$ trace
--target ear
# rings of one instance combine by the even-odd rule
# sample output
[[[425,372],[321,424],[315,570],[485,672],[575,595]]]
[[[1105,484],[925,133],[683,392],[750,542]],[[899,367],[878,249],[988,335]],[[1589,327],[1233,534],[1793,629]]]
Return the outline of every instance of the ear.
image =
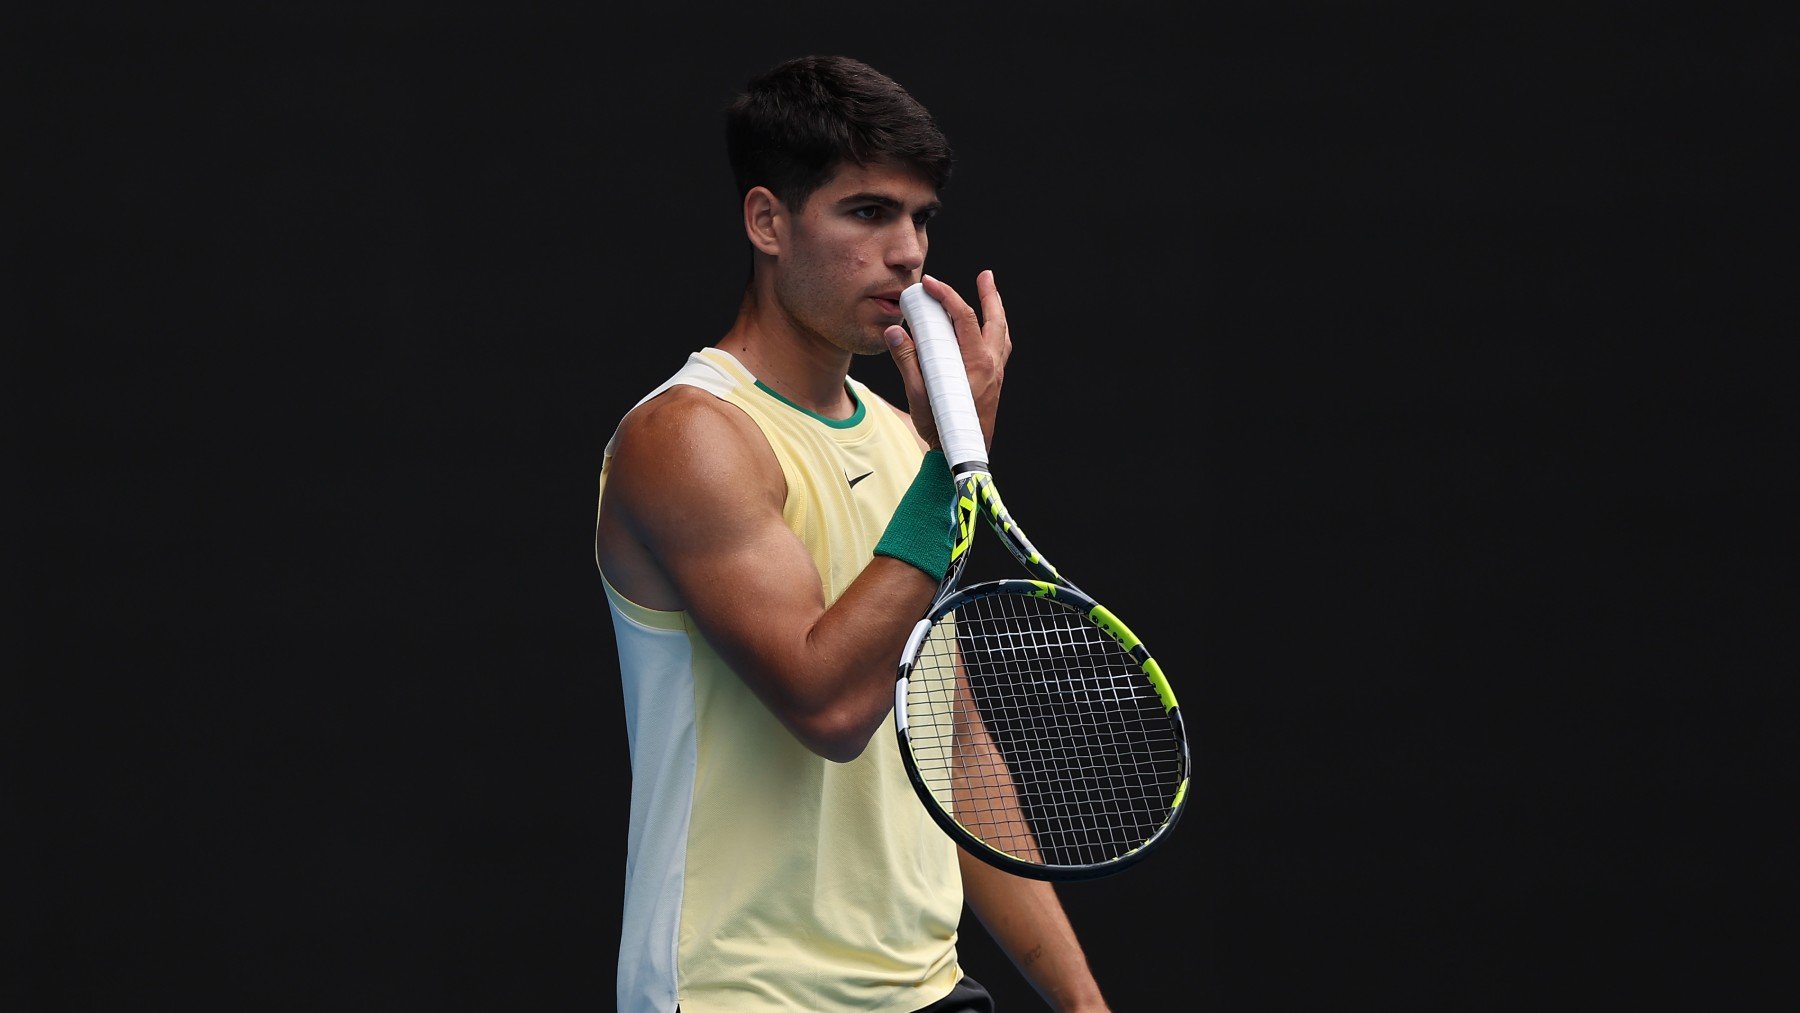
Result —
[[[746,193],[743,205],[744,225],[747,237],[752,245],[760,252],[773,256],[779,256],[788,224],[786,207],[767,187],[755,186]]]

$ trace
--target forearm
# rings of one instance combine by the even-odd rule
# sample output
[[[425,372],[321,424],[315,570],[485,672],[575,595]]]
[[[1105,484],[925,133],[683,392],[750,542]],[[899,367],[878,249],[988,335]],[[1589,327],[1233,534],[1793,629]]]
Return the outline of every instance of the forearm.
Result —
[[[737,470],[674,469],[648,492],[629,485],[607,491],[609,499],[617,496],[632,523],[619,525],[647,549],[647,556],[669,580],[665,608],[686,610],[705,639],[803,744],[823,757],[841,762],[856,759],[892,708],[895,667],[906,639],[931,600],[942,573],[930,574],[914,563],[878,553],[829,607],[811,552],[785,523],[781,510],[786,485],[774,488],[769,468],[740,464]],[[654,447],[630,461],[646,471],[679,460],[687,440],[672,448]],[[947,491],[938,506],[923,504],[924,514],[942,514],[936,526],[948,556],[950,505]]]
[[[1051,884],[1009,874],[959,851],[965,899],[988,932],[1047,1003],[1058,1012],[1108,1010],[1078,940]]]
[[[809,699],[795,699],[779,710],[793,717],[789,722],[815,752],[840,761],[860,754],[891,708],[893,668],[904,643],[950,565],[953,484],[941,452],[928,453],[864,570],[831,607],[824,609],[806,631],[803,650],[813,661],[793,665],[789,670],[817,674],[815,678],[790,682],[788,687],[808,690]],[[880,674],[872,681],[866,673],[872,668]]]
[[[893,708],[895,668],[907,636],[928,605],[935,586],[916,569],[895,559],[877,557],[829,609],[821,601],[800,602],[784,597],[784,589],[768,583],[743,595],[761,603],[753,610],[771,621],[722,627],[713,624],[720,612],[695,610],[695,622],[722,657],[808,749],[840,763],[856,758]]]

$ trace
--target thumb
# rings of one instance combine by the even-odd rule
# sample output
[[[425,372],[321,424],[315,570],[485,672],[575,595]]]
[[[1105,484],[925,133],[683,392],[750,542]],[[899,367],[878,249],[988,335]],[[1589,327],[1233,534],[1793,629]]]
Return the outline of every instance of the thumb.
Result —
[[[886,328],[884,335],[892,358],[902,374],[903,379],[911,380],[917,371],[917,350],[908,331],[900,325],[891,325]]]
[[[937,447],[934,419],[931,414],[917,353],[917,347],[909,332],[899,325],[890,325],[884,332],[891,358],[900,373],[908,403],[908,413],[916,430],[929,447]]]

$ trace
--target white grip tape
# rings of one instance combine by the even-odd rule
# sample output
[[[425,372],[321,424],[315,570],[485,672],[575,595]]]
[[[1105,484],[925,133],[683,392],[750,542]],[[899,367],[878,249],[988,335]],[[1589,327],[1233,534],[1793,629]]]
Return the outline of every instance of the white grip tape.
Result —
[[[915,343],[941,447],[953,472],[960,465],[971,461],[986,462],[986,451],[978,417],[953,326],[941,303],[925,290],[922,283],[915,283],[901,292],[901,306]]]

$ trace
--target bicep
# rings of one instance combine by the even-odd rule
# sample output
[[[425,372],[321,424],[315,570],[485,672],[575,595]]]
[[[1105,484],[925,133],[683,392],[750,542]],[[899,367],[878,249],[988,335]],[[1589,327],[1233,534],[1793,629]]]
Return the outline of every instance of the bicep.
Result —
[[[809,551],[782,519],[782,503],[786,487],[777,460],[759,431],[737,409],[700,393],[680,395],[652,408],[622,433],[607,494],[616,498],[628,525],[705,637],[722,658],[778,709],[790,690],[787,673],[806,670],[797,662],[809,631],[825,610],[822,584]]]

